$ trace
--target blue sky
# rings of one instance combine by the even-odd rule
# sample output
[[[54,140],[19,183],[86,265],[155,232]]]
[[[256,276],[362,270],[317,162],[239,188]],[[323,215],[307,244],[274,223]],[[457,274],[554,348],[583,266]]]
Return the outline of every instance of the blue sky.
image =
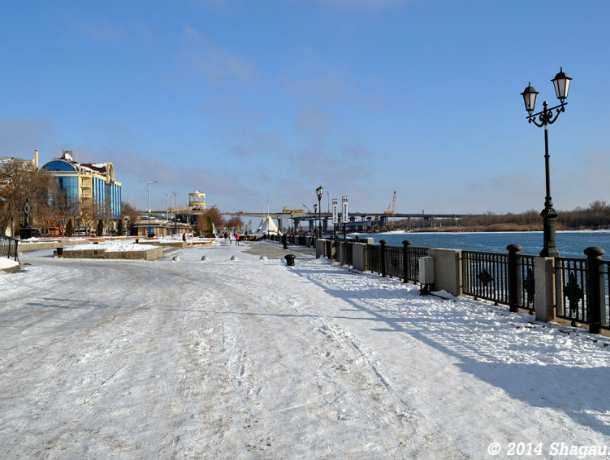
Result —
[[[189,190],[207,191],[209,202],[230,210],[312,206],[315,186],[324,185],[332,196],[349,193],[353,210],[380,210],[387,206],[393,190],[397,190],[399,211],[475,212],[535,209],[543,207],[543,131],[527,124],[520,93],[530,79],[543,96],[555,101],[550,80],[561,65],[574,78],[568,109],[550,132],[555,203],[559,210],[587,204],[596,199],[610,200],[610,149],[608,138],[610,115],[610,3],[603,1],[570,1],[300,0],[186,0],[178,1],[40,1],[6,2],[0,18],[0,102],[0,155],[26,156],[37,147],[46,161],[65,149],[73,149],[78,160],[114,161],[128,199],[140,207],[145,205],[145,180],[158,180],[152,191],[154,207],[166,207],[168,193],[175,191],[183,202]]]

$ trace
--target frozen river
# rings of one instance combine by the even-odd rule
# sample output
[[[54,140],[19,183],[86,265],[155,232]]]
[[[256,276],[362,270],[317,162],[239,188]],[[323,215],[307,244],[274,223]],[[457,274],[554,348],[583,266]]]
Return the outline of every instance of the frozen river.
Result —
[[[383,238],[389,245],[400,246],[403,240],[408,240],[414,245],[441,248],[450,248],[467,250],[505,253],[508,244],[518,244],[522,246],[524,253],[538,255],[542,248],[543,240],[543,232],[478,232],[468,233],[450,232],[446,233],[440,232],[426,232],[398,233],[391,232],[387,233],[367,234],[362,233],[354,234],[362,238],[371,237],[377,242]],[[556,236],[556,243],[561,255],[565,257],[584,257],[584,249],[591,246],[601,247],[605,252],[605,258],[610,258],[610,231],[559,231]]]
[[[26,272],[0,276],[0,459],[23,458],[486,458],[490,442],[508,450],[510,442],[539,442],[546,451],[554,443],[610,445],[609,341],[563,328],[531,323],[529,317],[508,313],[506,309],[472,301],[449,301],[418,296],[413,286],[371,275],[359,274],[302,256],[294,269],[222,246],[210,249],[181,250],[178,262],[56,260],[41,254],[31,254]]]

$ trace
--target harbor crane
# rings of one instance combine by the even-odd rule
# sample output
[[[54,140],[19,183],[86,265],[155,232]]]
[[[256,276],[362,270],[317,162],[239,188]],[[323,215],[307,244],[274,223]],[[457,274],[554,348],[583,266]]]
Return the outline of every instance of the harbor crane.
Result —
[[[396,214],[396,210],[397,192],[393,190],[393,195],[391,200],[387,208],[384,212],[384,215],[392,215]]]

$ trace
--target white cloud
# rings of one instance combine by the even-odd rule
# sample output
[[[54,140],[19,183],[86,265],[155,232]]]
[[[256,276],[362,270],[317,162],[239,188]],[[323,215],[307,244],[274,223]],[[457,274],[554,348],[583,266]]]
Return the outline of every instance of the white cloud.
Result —
[[[257,71],[255,65],[236,54],[230,52],[214,42],[208,37],[191,26],[186,26],[184,30],[185,43],[182,54],[192,67],[196,70],[203,73],[207,78],[213,81],[236,80],[245,81],[249,81],[256,77]]]

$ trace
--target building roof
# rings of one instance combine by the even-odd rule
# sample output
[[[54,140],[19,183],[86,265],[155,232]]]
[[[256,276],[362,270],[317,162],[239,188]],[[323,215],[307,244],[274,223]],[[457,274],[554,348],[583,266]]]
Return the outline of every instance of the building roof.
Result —
[[[112,180],[116,182],[114,175],[114,168],[112,162],[98,163],[80,163],[75,160],[71,151],[65,150],[59,158],[52,160],[43,166],[43,169],[50,171],[81,172],[93,173],[109,177]]]
[[[110,166],[109,168],[110,163],[82,163],[79,165],[83,168],[86,168],[98,173],[106,175],[107,174],[109,174],[108,170],[109,172]]]

